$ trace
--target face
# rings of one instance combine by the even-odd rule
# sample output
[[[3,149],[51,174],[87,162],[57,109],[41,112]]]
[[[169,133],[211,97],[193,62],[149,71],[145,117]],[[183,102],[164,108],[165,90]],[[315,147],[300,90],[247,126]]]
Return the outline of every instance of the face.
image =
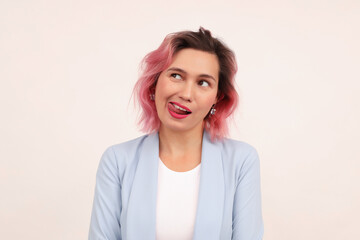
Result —
[[[161,73],[158,79],[155,91],[155,103],[158,115],[161,122],[160,129],[167,128],[176,131],[184,131],[199,130],[203,128],[203,121],[211,109],[212,105],[216,103],[216,99],[218,88],[219,63],[216,55],[203,51],[191,49],[184,49],[176,53],[170,66]]]

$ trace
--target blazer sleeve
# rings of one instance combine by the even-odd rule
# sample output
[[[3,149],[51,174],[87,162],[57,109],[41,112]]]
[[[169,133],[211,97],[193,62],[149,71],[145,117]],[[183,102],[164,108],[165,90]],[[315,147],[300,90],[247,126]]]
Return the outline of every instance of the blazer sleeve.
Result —
[[[103,154],[100,161],[96,176],[96,183],[91,220],[88,240],[121,240],[121,235],[120,216],[122,204],[121,199],[121,187],[118,167],[114,151],[110,146]]]
[[[244,161],[239,174],[234,200],[233,213],[233,223],[232,240],[262,240],[264,229],[263,225],[261,205],[260,180],[260,167],[258,154],[252,147],[250,152]]]

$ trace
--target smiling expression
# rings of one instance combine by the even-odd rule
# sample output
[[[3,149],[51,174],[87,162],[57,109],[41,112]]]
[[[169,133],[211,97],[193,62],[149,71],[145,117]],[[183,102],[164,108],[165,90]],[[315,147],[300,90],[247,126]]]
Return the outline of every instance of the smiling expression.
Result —
[[[155,103],[158,115],[161,122],[161,128],[168,128],[177,131],[187,131],[202,128],[204,119],[210,111],[212,105],[216,103],[216,99],[218,88],[219,63],[216,55],[203,51],[192,49],[183,49],[176,53],[170,66],[161,73],[156,84],[155,95]]]

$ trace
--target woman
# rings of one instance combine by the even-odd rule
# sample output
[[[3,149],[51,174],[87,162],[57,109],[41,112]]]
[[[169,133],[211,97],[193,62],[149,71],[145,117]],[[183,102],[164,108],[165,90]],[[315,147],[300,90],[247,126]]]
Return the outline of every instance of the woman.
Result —
[[[102,156],[98,169],[94,201],[89,235],[89,239],[114,239],[145,240],[149,239],[166,240],[186,239],[207,240],[215,239],[260,240],[263,235],[263,226],[261,208],[259,162],[256,150],[246,143],[225,138],[228,130],[226,120],[233,112],[237,105],[238,97],[234,87],[234,78],[237,68],[234,53],[217,39],[212,37],[208,30],[200,28],[198,32],[184,31],[168,35],[158,49],[148,54],[143,61],[143,71],[133,91],[142,108],[142,113],[139,123],[148,135],[123,143],[109,147]]]

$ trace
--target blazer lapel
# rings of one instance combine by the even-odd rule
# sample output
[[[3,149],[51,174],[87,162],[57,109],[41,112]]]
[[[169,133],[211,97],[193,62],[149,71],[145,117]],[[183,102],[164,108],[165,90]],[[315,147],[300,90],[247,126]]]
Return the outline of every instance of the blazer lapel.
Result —
[[[158,133],[150,134],[145,138],[139,154],[139,159],[134,178],[131,193],[129,198],[129,202],[127,216],[127,226],[125,239],[138,240],[145,240],[143,239],[155,240],[156,232],[156,206],[157,194],[158,172],[159,150],[159,144]]]
[[[206,239],[208,240],[215,239],[219,240],[222,223],[223,211],[225,194],[224,177],[220,145],[211,142],[209,134],[204,130],[203,138],[200,177],[200,181],[197,212],[193,240],[201,240]]]
[[[154,133],[145,138],[139,156],[139,160],[134,177],[132,189],[129,199],[128,209],[126,219],[127,224],[126,231],[126,239],[139,240],[155,240],[156,234],[156,206],[158,178],[159,146],[159,141],[158,134]],[[198,198],[198,204],[195,223],[194,236],[193,240],[214,239],[219,239],[221,230],[225,190],[224,189],[224,179],[223,170],[220,147],[216,143],[212,143],[208,133],[204,130],[202,146],[199,193]]]

